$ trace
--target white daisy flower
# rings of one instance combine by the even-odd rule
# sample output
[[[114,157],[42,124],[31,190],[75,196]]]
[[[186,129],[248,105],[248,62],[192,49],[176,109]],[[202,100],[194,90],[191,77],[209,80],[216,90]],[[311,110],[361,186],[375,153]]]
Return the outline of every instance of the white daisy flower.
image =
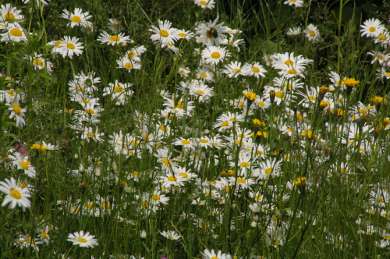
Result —
[[[229,54],[226,50],[226,49],[222,47],[212,46],[207,46],[202,52],[202,58],[205,63],[210,64],[214,64],[214,65],[224,61],[225,58],[229,56]]]
[[[30,207],[31,203],[29,199],[30,197],[30,192],[28,188],[21,185],[17,183],[15,179],[11,177],[10,179],[5,179],[5,181],[1,181],[0,184],[0,192],[2,192],[7,195],[6,196],[2,202],[2,206],[6,206],[8,204],[11,209],[15,208],[16,206],[21,207],[24,209]]]
[[[374,38],[378,36],[384,29],[383,25],[382,25],[381,21],[375,18],[373,18],[366,20],[361,27],[361,31],[360,29],[362,36],[364,36]]]
[[[103,44],[114,46],[119,46],[117,45],[125,46],[130,42],[131,42],[130,38],[123,33],[113,34],[109,34],[108,32],[104,31],[100,33],[97,40]]]
[[[72,12],[65,9],[62,14],[62,18],[66,19],[69,21],[68,24],[71,28],[79,26],[79,27],[88,28],[92,27],[92,23],[89,21],[91,18],[91,14],[90,16],[89,12],[83,12],[83,10],[79,8],[75,8]]]
[[[84,248],[93,248],[93,247],[98,245],[98,243],[94,236],[92,235],[88,232],[81,231],[79,232],[69,233],[67,241],[73,242],[72,243],[73,245],[78,246]]]
[[[178,38],[177,33],[177,29],[176,29],[172,27],[172,23],[170,21],[166,20],[163,21],[159,20],[158,22],[158,26],[153,26],[148,30],[153,33],[152,34],[150,38],[155,43],[156,43],[160,44],[162,48],[166,47],[173,46],[175,42],[176,42]]]
[[[215,0],[194,0],[194,2],[195,4],[203,9],[213,9],[215,6]]]

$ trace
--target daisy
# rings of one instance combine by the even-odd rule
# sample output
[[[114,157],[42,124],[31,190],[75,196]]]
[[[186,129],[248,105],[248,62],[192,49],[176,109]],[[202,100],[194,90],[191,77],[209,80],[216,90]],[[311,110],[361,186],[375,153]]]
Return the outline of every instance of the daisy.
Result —
[[[13,23],[21,20],[24,18],[22,14],[21,15],[21,11],[11,5],[7,3],[6,5],[2,4],[0,7],[0,14],[1,12],[0,22],[9,23]]]
[[[32,165],[30,160],[29,160],[28,156],[22,154],[18,152],[13,153],[15,154],[9,155],[9,159],[11,160],[13,165],[19,170],[23,170],[26,175],[31,178],[35,177],[36,173],[35,169]]]
[[[2,34],[1,35],[1,41],[6,42],[22,42],[27,41],[27,38],[23,29],[18,23],[9,23],[6,28],[6,32]]]
[[[193,142],[191,138],[182,138],[182,137],[178,139],[172,144],[179,146],[181,146],[185,149],[193,149],[194,147],[194,146]]]
[[[80,231],[80,232],[69,233],[67,241],[73,242],[72,243],[73,245],[78,246],[84,248],[93,248],[93,247],[98,245],[98,243],[94,236],[92,234],[91,236],[89,232]]]
[[[115,101],[116,106],[117,105],[124,105],[129,97],[133,95],[134,91],[129,88],[133,85],[129,83],[122,83],[117,80],[113,83],[109,83],[109,86],[104,88],[103,91],[103,96],[105,96],[110,95],[112,100]]]
[[[9,118],[11,119],[15,119],[17,128],[18,127],[22,127],[25,125],[25,121],[24,119],[26,110],[27,110],[26,108],[22,108],[18,102],[13,102],[15,103],[6,104],[8,105],[8,109],[10,112]]]
[[[282,89],[278,87],[274,87],[266,85],[263,94],[262,99],[266,100],[266,102],[275,103],[273,104],[279,105],[284,101],[286,100],[286,94],[283,89]]]
[[[213,89],[207,86],[207,85],[200,82],[197,83],[189,85],[189,94],[192,96],[196,97],[199,101],[200,102],[207,102],[213,95]]]
[[[266,110],[271,105],[270,98],[263,98],[258,96],[255,100],[254,103],[256,106],[257,107],[262,110]]]
[[[99,129],[96,127],[95,131],[92,127],[85,127],[80,139],[85,140],[88,142],[93,141],[97,142],[101,142],[103,141],[102,137],[104,136],[104,133],[99,132]]]
[[[189,31],[178,29],[176,32],[178,40],[179,39],[186,40],[190,40],[195,35],[190,31]]]
[[[79,39],[75,37],[65,36],[63,39],[62,43],[58,51],[59,54],[64,58],[66,57],[73,58],[74,55],[77,56],[81,55],[83,52],[83,45],[79,40]]]
[[[389,45],[390,34],[389,33],[386,29],[382,29],[384,30],[378,34],[375,38],[374,42],[377,44],[379,44],[385,47]]]
[[[230,183],[232,186],[236,185],[236,188],[239,189],[247,189],[251,187],[255,182],[253,179],[244,177],[243,176],[240,176],[236,177],[230,177],[229,179]]]
[[[273,177],[279,176],[280,172],[281,162],[274,159],[267,159],[266,161],[262,162],[259,164],[260,168],[260,174],[255,176],[259,177],[257,178],[260,179],[267,179]]]
[[[140,46],[138,46],[131,49],[126,52],[125,55],[128,59],[134,62],[140,62],[140,58],[146,50],[146,48],[142,45]]]
[[[177,166],[173,168],[173,171],[176,177],[180,178],[180,181],[185,182],[192,181],[190,180],[196,178],[196,175],[192,173],[187,169],[184,167]]]
[[[72,28],[78,26],[85,28],[90,28],[92,25],[92,23],[88,20],[91,19],[91,15],[87,12],[83,12],[83,10],[79,8],[76,8],[72,11],[74,12],[71,12],[65,9],[62,14],[62,18],[69,20],[68,25],[69,26]]]
[[[221,23],[218,23],[218,18],[213,21],[205,22],[201,22],[197,24],[195,28],[196,40],[197,43],[201,43],[207,46],[213,45],[217,46],[222,44],[223,43],[227,43],[227,34],[228,28]]]
[[[154,43],[159,44],[164,48],[165,47],[173,46],[176,41],[178,38],[177,33],[177,29],[176,29],[172,27],[172,23],[170,21],[166,20],[163,21],[159,20],[158,22],[158,26],[153,26],[148,30],[153,33],[152,34],[150,38]]]
[[[100,33],[97,40],[103,44],[114,46],[119,46],[117,45],[125,46],[130,42],[131,42],[130,38],[123,33],[113,34],[109,34],[108,32],[104,31]]]
[[[208,68],[206,67],[200,67],[202,68],[198,68],[195,76],[196,76],[197,79],[206,81],[211,82],[214,80],[214,75],[212,71]]]
[[[51,72],[53,71],[53,63],[45,59],[42,54],[40,54],[34,53],[33,56],[29,57],[29,59],[35,71],[36,70],[42,70],[46,69],[46,71],[50,73]]]
[[[213,46],[209,46],[203,50],[201,56],[202,54],[202,58],[206,64],[213,64],[215,65],[221,62],[227,57],[229,56],[229,54],[226,50],[226,49],[222,47]]]
[[[231,129],[235,123],[237,123],[243,121],[243,116],[240,114],[227,112],[221,115],[217,118],[217,121],[214,127],[219,129],[219,131],[224,131],[228,129]]]
[[[139,70],[141,68],[141,64],[138,62],[131,60],[126,56],[123,57],[117,60],[118,68],[124,69],[128,72],[132,71],[133,70]]]
[[[164,170],[169,171],[174,167],[176,166],[174,161],[169,153],[168,149],[164,148],[162,148],[157,150],[157,154],[155,155]]]
[[[176,177],[176,176],[172,174],[167,174],[169,175],[163,176],[161,178],[161,182],[163,187],[167,188],[174,187],[180,187],[184,185],[184,183],[180,177]]]
[[[6,196],[2,202],[2,206],[7,206],[5,205],[9,204],[9,208],[13,209],[17,206],[19,206],[23,208],[23,209],[27,208],[31,206],[31,203],[29,199],[30,197],[30,192],[28,188],[29,187],[24,187],[18,184],[17,183],[15,179],[11,177],[10,179],[5,179],[5,181],[1,181],[0,184],[0,192],[2,192],[7,195]]]
[[[315,25],[311,24],[309,24],[304,31],[305,36],[309,41],[314,42],[318,41],[320,38],[320,34],[318,29]]]
[[[256,78],[260,78],[260,77],[264,78],[267,71],[263,66],[256,62],[255,63],[249,64],[245,64],[243,68],[242,67],[243,73],[243,74],[247,76],[251,76]]]
[[[284,3],[284,4],[295,7],[295,8],[302,7],[303,7],[304,1],[302,0],[286,0]]]
[[[156,191],[148,198],[150,198],[150,202],[155,206],[159,206],[160,204],[167,205],[169,201],[169,197],[168,197],[160,192],[161,191]]]
[[[360,29],[362,36],[364,36],[374,38],[378,36],[384,29],[384,28],[380,20],[373,18],[365,21],[361,27],[361,31]]]
[[[287,34],[286,32],[287,36],[297,36],[301,34],[302,32],[302,28],[298,26],[294,26],[296,27],[290,27],[287,32]]]
[[[232,258],[231,255],[222,253],[221,251],[217,251],[206,249],[202,252],[202,258],[205,259],[230,259]]]
[[[210,9],[210,10],[214,8],[215,6],[215,0],[194,0],[194,2],[195,4],[203,9]]]
[[[243,70],[241,62],[234,61],[226,65],[225,66],[224,70],[222,72],[226,74],[229,78],[236,78],[240,76],[240,75],[244,75],[244,70]]]
[[[385,53],[380,51],[371,51],[366,54],[372,57],[371,65],[372,64],[377,63],[381,65],[388,62],[390,59],[390,55],[389,53]]]
[[[161,235],[167,239],[172,240],[177,240],[181,238],[181,235],[177,233],[178,232],[171,230],[167,230],[169,231],[164,231],[160,232]]]
[[[50,0],[32,0],[35,1],[36,5],[39,7],[41,5],[48,5],[49,1]],[[30,0],[22,0],[23,3],[26,4],[30,3]]]
[[[4,102],[8,104],[13,103],[18,103],[21,101],[23,101],[25,95],[23,93],[19,93],[14,89],[10,88],[12,89],[4,90],[0,90],[0,102]]]

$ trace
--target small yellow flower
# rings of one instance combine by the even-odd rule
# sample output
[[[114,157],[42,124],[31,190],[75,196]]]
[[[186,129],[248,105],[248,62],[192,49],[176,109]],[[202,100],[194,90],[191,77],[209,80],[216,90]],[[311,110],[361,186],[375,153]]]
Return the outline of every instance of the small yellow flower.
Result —
[[[298,177],[293,180],[293,185],[297,187],[304,187],[306,184],[306,177],[302,176],[300,176]]]
[[[342,80],[342,84],[346,86],[347,87],[349,87],[353,88],[357,86],[360,82],[361,81],[354,79],[356,78],[350,77],[352,78],[346,77]]]
[[[373,105],[378,105],[384,103],[385,99],[384,97],[380,96],[374,96],[370,99],[371,103],[375,104]]]

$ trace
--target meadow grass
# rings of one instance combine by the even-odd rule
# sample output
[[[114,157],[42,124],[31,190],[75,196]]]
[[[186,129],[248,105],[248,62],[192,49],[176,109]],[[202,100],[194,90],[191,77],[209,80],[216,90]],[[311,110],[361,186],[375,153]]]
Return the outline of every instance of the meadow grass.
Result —
[[[158,1],[124,0],[63,1],[17,0],[1,2],[0,35],[0,198],[0,258],[388,258],[390,243],[390,173],[389,116],[390,40],[386,0],[381,7],[370,1],[342,0],[338,1],[162,0]]]

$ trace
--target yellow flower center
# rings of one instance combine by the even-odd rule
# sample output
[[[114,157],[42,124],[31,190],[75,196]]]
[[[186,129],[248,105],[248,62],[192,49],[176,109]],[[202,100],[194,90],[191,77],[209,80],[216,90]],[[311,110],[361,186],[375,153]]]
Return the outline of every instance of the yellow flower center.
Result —
[[[163,165],[167,167],[168,166],[171,164],[170,160],[167,158],[163,158],[161,162],[162,162]]]
[[[178,34],[178,37],[181,38],[185,38],[187,35],[184,31],[180,31]]]
[[[200,0],[199,3],[201,6],[206,6],[207,5],[209,0]]]
[[[152,198],[152,200],[156,201],[160,201],[160,195],[156,194],[153,194],[151,198]]]
[[[9,194],[10,196],[15,199],[20,200],[22,198],[22,194],[21,191],[20,191],[17,189],[13,187],[11,189],[10,187]]]
[[[376,27],[372,26],[368,28],[368,31],[371,33],[377,32],[375,31],[377,30]]]
[[[22,113],[22,109],[19,104],[15,103],[12,105],[12,109],[15,114],[20,115]]]
[[[225,127],[229,126],[229,122],[227,121],[223,121],[221,125],[224,127]]]
[[[316,32],[314,31],[309,31],[308,34],[311,38],[314,38],[316,36]]]
[[[176,108],[179,109],[184,109],[184,104],[182,100],[181,100],[177,103]]]
[[[76,45],[72,42],[67,42],[66,46],[67,46],[68,49],[74,50],[76,47]]]
[[[284,97],[284,92],[282,91],[276,91],[275,94],[276,97],[281,99],[282,98]]]
[[[169,36],[170,34],[168,30],[164,29],[160,29],[160,36],[165,38]]]
[[[73,23],[77,23],[77,24],[81,22],[81,17],[76,15],[70,17],[70,21]]]
[[[13,22],[16,18],[14,14],[10,11],[8,11],[4,16],[4,20],[8,22]]]
[[[380,33],[377,37],[377,41],[378,40],[382,42],[386,41],[387,39],[386,35],[384,33]]]
[[[271,167],[267,167],[267,169],[266,167],[264,171],[266,175],[270,175],[273,171],[273,168]]]
[[[118,42],[120,40],[120,36],[118,35],[110,35],[110,39],[109,37],[110,42]]]
[[[182,142],[181,143],[184,145],[190,145],[191,143],[189,139],[184,139],[180,141]]]
[[[123,66],[124,68],[128,70],[132,70],[134,66],[133,65],[131,62],[127,62],[129,63],[125,63]]]
[[[167,177],[168,181],[172,182],[176,182],[176,177],[172,175],[171,175]]]
[[[242,168],[249,168],[251,164],[250,162],[246,161],[242,162],[240,164],[241,169]]]
[[[290,75],[296,75],[297,74],[297,70],[293,68],[291,69],[290,69],[286,72]]]
[[[221,53],[217,51],[213,51],[215,52],[212,52],[210,56],[212,57],[210,58],[216,59],[220,59],[221,57]]]
[[[114,93],[122,93],[124,91],[124,87],[119,84],[115,84],[117,85],[114,85],[113,90]]]
[[[193,92],[197,95],[203,96],[204,94],[205,96],[205,91],[202,89],[198,89]]]
[[[183,171],[184,172],[180,172],[179,175],[180,177],[185,178],[189,178],[189,174],[187,172]]]
[[[251,70],[254,74],[260,73],[261,71],[261,69],[257,66],[253,66],[252,65]]]
[[[199,77],[202,79],[206,79],[208,77],[208,73],[206,71],[202,71],[201,73],[200,71]],[[390,71],[388,76],[390,77]]]
[[[27,160],[22,160],[20,163],[20,167],[24,170],[28,170],[30,166],[30,162]]]
[[[127,56],[129,59],[133,59],[136,55],[137,54],[133,51],[129,51],[127,54]]]
[[[14,37],[21,37],[23,36],[23,32],[20,28],[16,27],[15,27],[11,29],[10,28],[9,34]]]
[[[37,58],[33,58],[32,63],[33,65],[39,67],[43,67],[45,62],[44,63],[44,59],[39,57],[35,57]]]
[[[290,66],[294,65],[294,61],[290,59],[288,59],[283,63],[286,65]]]
[[[86,110],[85,108],[85,112],[90,115],[92,115],[96,114],[95,110],[91,108],[87,108]]]
[[[248,183],[247,182],[245,178],[243,177],[238,177],[237,179],[237,183],[241,185]]]
[[[200,141],[201,142],[199,143],[206,144],[209,142],[207,138],[201,138]]]
[[[88,242],[88,241],[85,237],[81,237],[81,236],[77,238],[77,241],[82,244],[84,244]]]

